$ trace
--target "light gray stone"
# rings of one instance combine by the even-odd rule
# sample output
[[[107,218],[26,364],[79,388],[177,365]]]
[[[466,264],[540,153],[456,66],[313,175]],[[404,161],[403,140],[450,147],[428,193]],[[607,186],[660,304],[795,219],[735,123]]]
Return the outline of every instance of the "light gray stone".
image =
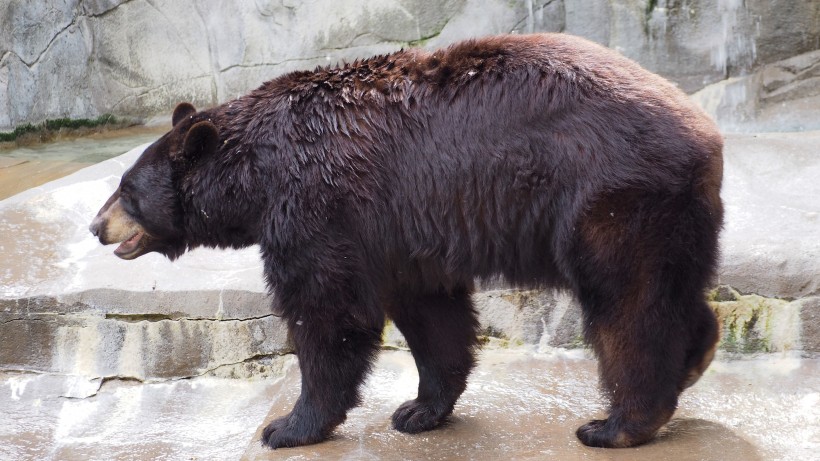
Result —
[[[820,294],[820,180],[820,158],[817,154],[817,147],[820,143],[820,132],[800,133],[735,134],[726,136],[724,187],[722,193],[726,207],[726,222],[721,242],[723,255],[719,273],[719,283],[728,285],[745,294],[752,293],[767,297],[796,299]]]
[[[742,77],[731,78],[706,87],[692,95],[692,99],[707,111],[725,131],[735,132],[786,131],[820,130],[820,51],[812,51],[766,65],[756,72]]]
[[[689,93],[711,84],[750,73],[763,65],[817,49],[820,38],[820,3],[785,0],[695,0],[684,2],[673,0],[438,0],[259,0],[252,2],[228,2],[213,0],[150,1],[144,0],[104,0],[59,2],[0,0],[0,129],[57,117],[92,117],[105,113],[145,117],[166,114],[181,100],[203,107],[229,100],[282,73],[391,52],[407,46],[441,47],[462,39],[490,34],[562,31],[584,36],[617,50],[681,85]],[[807,79],[795,91],[814,94],[818,83]]]
[[[550,290],[519,290],[506,289],[498,290],[481,291],[474,296],[474,300],[484,334],[491,337],[498,337],[508,340],[512,345],[529,344],[536,344],[543,347],[579,347],[582,343],[580,324],[580,309],[577,303],[569,293]]]
[[[72,376],[0,373],[0,457],[4,460],[129,460],[133,459],[214,460],[385,460],[408,459],[496,461],[513,460],[660,461],[711,461],[814,460],[816,452],[813,442],[819,436],[817,394],[820,383],[820,361],[771,356],[743,361],[715,361],[695,387],[684,392],[675,416],[654,442],[637,449],[611,450],[589,449],[576,441],[574,429],[605,410],[597,385],[595,362],[578,353],[536,354],[520,349],[484,351],[447,426],[419,435],[399,433],[390,427],[390,414],[405,400],[417,395],[417,374],[413,359],[408,352],[383,352],[361,391],[362,404],[352,410],[331,439],[320,444],[274,451],[260,445],[261,431],[268,422],[290,411],[299,395],[301,378],[295,358],[284,359],[274,380],[227,380],[208,377],[147,384],[112,379],[101,385]],[[81,398],[93,392],[94,398]]]
[[[811,355],[817,355],[820,351],[820,297],[812,297],[800,301],[800,310],[801,338],[802,342],[801,349]]]
[[[224,367],[232,367],[293,352],[287,344],[287,332],[274,316],[243,320],[204,320],[200,319],[158,320],[145,320],[151,316],[144,316],[130,320],[124,317],[95,315],[87,313],[69,314],[58,311],[53,313],[22,316],[18,313],[0,313],[0,369],[20,371],[48,372],[96,378],[120,378],[147,381],[185,378],[213,373]]]

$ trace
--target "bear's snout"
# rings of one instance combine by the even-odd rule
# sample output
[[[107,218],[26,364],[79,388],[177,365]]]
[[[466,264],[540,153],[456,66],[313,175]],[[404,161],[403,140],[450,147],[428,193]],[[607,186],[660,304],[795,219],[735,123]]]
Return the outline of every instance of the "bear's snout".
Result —
[[[88,230],[104,245],[120,243],[114,254],[123,259],[133,259],[149,251],[148,245],[152,239],[147,235],[144,228],[132,218],[124,208],[118,190],[109,199],[92,221]]]
[[[100,232],[104,225],[103,221],[98,214],[92,221],[89,227],[89,231],[96,237],[100,237]]]

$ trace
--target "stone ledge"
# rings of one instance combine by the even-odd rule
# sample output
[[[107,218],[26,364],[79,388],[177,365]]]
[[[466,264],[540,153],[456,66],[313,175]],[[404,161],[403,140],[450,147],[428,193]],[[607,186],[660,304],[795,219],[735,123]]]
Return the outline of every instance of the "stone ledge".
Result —
[[[242,376],[241,368],[251,369],[254,374],[264,374],[265,359],[293,352],[287,341],[287,330],[275,316],[242,320],[169,319],[128,321],[87,312],[70,314],[57,312],[23,315],[0,313],[0,335],[3,339],[0,349],[0,369],[7,370],[55,373],[105,379],[115,378],[145,381],[189,378],[209,374]]]
[[[244,377],[270,374],[270,359],[292,352],[285,323],[271,314],[255,317],[219,318],[189,318],[177,313],[169,314],[165,302],[176,299],[195,299],[204,293],[152,293],[104,292],[111,299],[132,300],[126,305],[112,305],[111,309],[95,304],[81,308],[79,304],[64,305],[52,299],[47,306],[39,300],[18,300],[15,305],[24,309],[8,309],[12,304],[8,301],[0,313],[0,369],[78,375],[93,379],[135,379],[141,381],[180,379],[206,375]],[[722,286],[710,293],[711,304],[722,324],[720,350],[729,355],[772,352],[799,352],[808,357],[820,355],[820,296],[790,301],[753,295],[742,295],[730,287]],[[555,348],[583,348],[580,308],[568,293],[549,290],[496,289],[477,293],[473,298],[479,314],[485,347],[493,349],[523,346],[545,351]],[[384,335],[384,348],[405,349],[407,344],[392,323],[388,323]],[[264,297],[260,293],[235,292],[236,299],[254,299]],[[90,299],[88,292],[79,298]]]

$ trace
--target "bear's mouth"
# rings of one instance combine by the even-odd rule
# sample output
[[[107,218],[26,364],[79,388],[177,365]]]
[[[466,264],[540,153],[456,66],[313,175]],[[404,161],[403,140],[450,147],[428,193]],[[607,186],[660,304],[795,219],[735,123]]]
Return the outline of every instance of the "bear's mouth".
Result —
[[[145,246],[143,241],[145,236],[145,231],[139,231],[124,241],[114,250],[114,254],[122,259],[128,260],[133,259],[145,253]]]

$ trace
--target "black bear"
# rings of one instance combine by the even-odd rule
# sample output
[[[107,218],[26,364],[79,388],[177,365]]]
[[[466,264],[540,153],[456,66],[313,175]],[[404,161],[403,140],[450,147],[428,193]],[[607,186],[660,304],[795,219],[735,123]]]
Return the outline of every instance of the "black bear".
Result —
[[[703,294],[715,271],[721,225],[722,138],[712,121],[671,84],[616,53],[586,40],[559,34],[499,36],[466,41],[435,52],[411,49],[335,67],[287,74],[266,83],[252,93],[200,113],[184,102],[173,111],[173,129],[144,151],[92,223],[91,230],[103,244],[121,243],[114,253],[127,260],[155,250],[172,259],[197,246],[236,248],[260,244],[266,281],[291,332],[302,374],[301,394],[291,413],[268,424],[262,443],[276,449],[324,441],[360,400],[359,388],[378,353],[385,319],[390,317],[406,338],[419,371],[418,396],[397,408],[391,419],[396,430],[412,433],[434,429],[450,415],[474,365],[479,325],[471,299],[475,281],[498,276],[517,287],[561,287],[575,292],[583,308],[585,338],[599,357],[601,385],[611,403],[608,419],[591,421],[576,432],[586,446],[627,447],[647,442],[673,414],[680,393],[698,379],[711,360],[718,337],[717,321]]]

